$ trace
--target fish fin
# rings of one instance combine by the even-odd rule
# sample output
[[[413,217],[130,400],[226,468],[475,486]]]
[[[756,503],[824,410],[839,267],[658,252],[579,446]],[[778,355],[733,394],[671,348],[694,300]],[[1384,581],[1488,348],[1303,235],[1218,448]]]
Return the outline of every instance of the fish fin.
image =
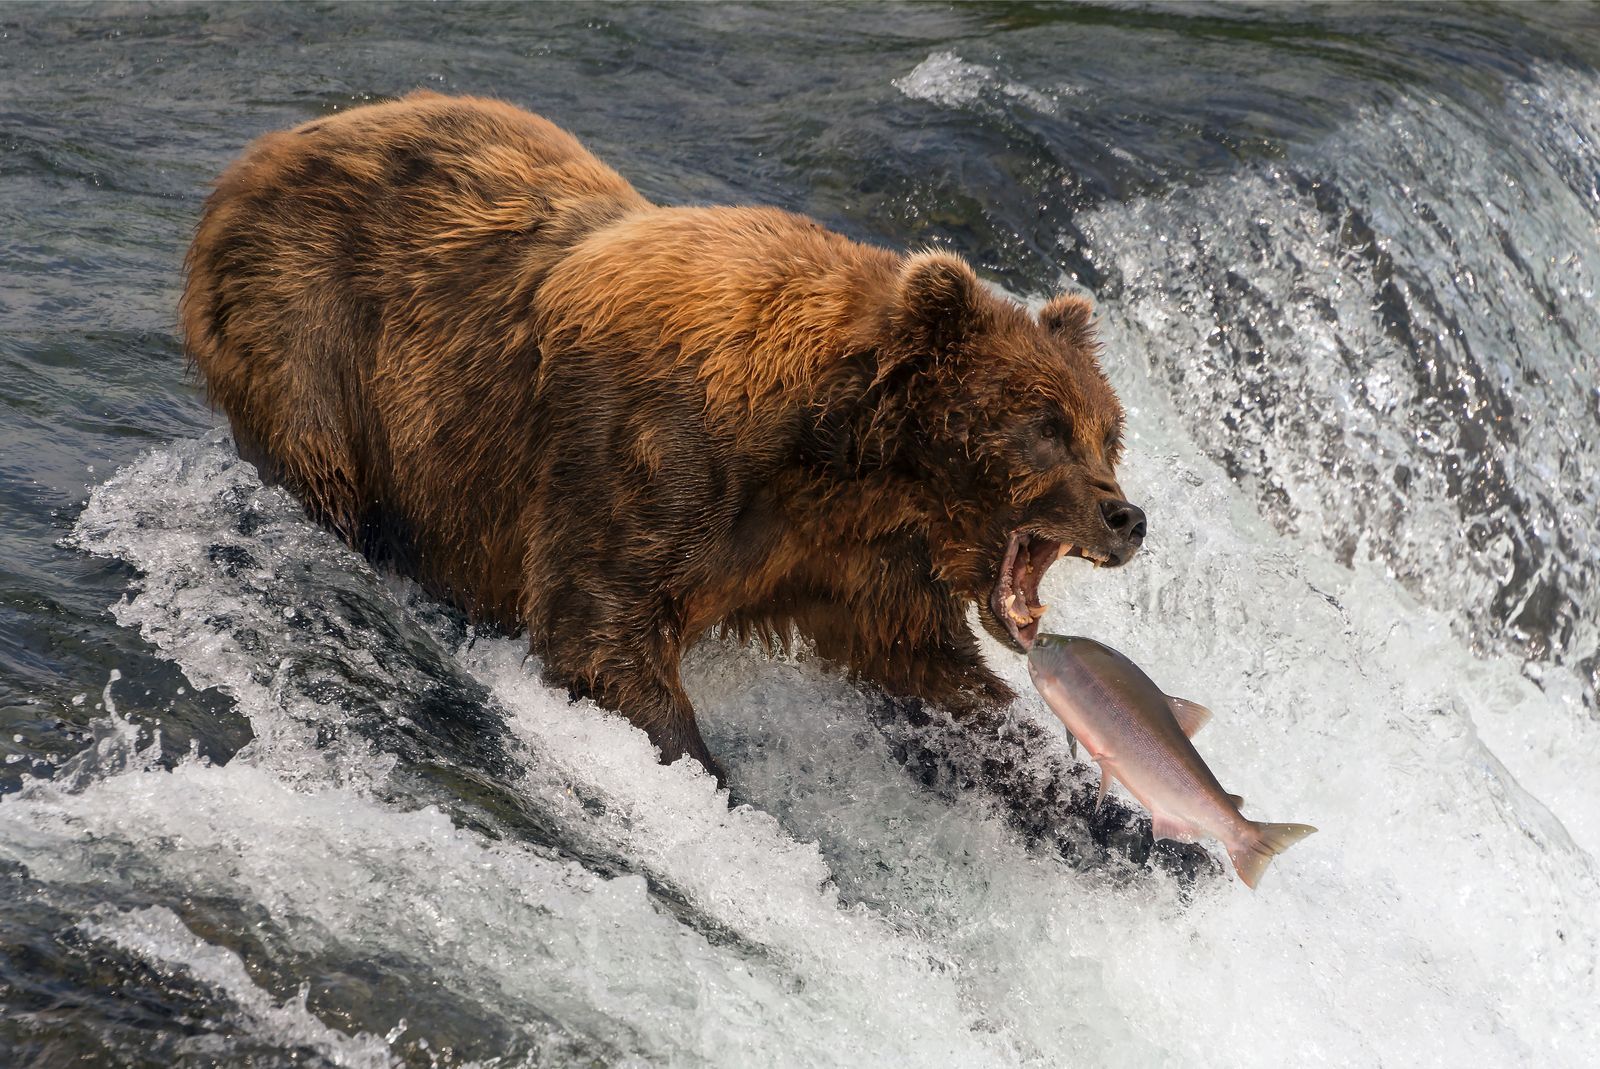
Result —
[[[1315,827],[1303,824],[1250,822],[1251,836],[1241,843],[1229,845],[1228,850],[1240,879],[1253,890],[1272,858],[1300,840],[1317,831]]]
[[[1168,695],[1166,699],[1173,714],[1185,735],[1192,738],[1212,717],[1211,711],[1204,706],[1189,700]]]
[[[1245,800],[1242,796],[1234,794],[1229,794],[1228,798],[1235,808],[1242,810],[1245,804]]]
[[[1101,768],[1101,774],[1095,806],[1095,813],[1099,812],[1106,798],[1113,776],[1111,772],[1102,763]]]
[[[1069,748],[1070,755],[1075,759],[1077,758],[1079,746],[1076,737],[1069,730],[1068,734]]]
[[[1152,814],[1152,834],[1154,839],[1169,839],[1186,843],[1198,842],[1204,836],[1200,830],[1182,820],[1160,814]]]

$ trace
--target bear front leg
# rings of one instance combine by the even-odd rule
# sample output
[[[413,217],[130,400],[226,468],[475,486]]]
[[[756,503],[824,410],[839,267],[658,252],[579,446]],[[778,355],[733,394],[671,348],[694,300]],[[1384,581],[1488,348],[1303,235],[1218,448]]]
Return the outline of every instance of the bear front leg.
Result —
[[[639,593],[652,589],[652,576],[633,567],[648,555],[638,551],[617,551],[597,559],[589,547],[608,544],[627,545],[630,539],[613,531],[596,532],[561,515],[569,532],[575,532],[571,545],[544,546],[529,555],[525,576],[525,597],[521,614],[529,629],[531,654],[542,661],[544,681],[620,714],[645,732],[667,765],[686,755],[695,759],[724,786],[725,772],[711,754],[697,726],[694,709],[680,681],[682,613],[666,599]],[[534,516],[530,528],[563,526],[547,516]],[[572,561],[585,562],[584,569],[572,567]]]
[[[727,778],[722,765],[711,754],[698,728],[693,708],[675,678],[671,686],[661,685],[649,688],[650,692],[623,699],[617,707],[631,722],[645,731],[650,740],[659,750],[661,764],[671,764],[685,756],[692,758],[714,777],[719,786],[726,786]],[[635,685],[634,690],[646,689]]]
[[[975,643],[938,643],[924,646],[909,646],[897,651],[898,655],[889,659],[887,669],[862,674],[896,697],[920,699],[945,709],[960,721],[998,712],[1016,698],[1016,692],[984,663]]]
[[[567,687],[574,697],[589,697],[603,708],[619,713],[644,732],[659,750],[661,763],[669,765],[685,755],[698,761],[723,787],[727,784],[725,770],[711,754],[699,730],[692,704],[679,681],[676,657],[649,670],[642,667],[649,656],[642,652],[605,658],[624,662],[620,666],[611,664],[587,665],[575,672],[563,671],[555,664],[546,665],[546,681]]]
[[[1003,709],[1017,694],[986,665],[959,602],[937,591],[929,591],[923,605],[881,604],[872,601],[835,607],[824,621],[810,629],[820,655],[845,665],[852,677],[873,684],[893,697],[919,699],[960,716]]]

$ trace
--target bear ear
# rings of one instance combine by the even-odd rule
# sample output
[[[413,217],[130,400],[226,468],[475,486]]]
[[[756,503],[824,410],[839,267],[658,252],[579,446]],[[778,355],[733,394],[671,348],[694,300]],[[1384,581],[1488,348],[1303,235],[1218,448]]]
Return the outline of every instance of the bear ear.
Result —
[[[1093,347],[1094,339],[1093,315],[1094,307],[1092,301],[1086,297],[1075,294],[1061,294],[1044,305],[1038,313],[1039,322],[1046,330],[1076,347],[1083,348]]]
[[[978,278],[966,262],[954,254],[930,250],[909,255],[901,269],[895,296],[894,318],[897,326],[906,331],[916,344],[941,352],[959,342],[982,321],[982,289]]]

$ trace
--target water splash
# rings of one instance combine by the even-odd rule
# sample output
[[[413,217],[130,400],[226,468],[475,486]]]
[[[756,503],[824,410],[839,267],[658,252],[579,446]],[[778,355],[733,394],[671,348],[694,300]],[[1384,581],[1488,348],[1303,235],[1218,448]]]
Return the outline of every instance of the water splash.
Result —
[[[140,628],[196,681],[229,687],[259,737],[223,770],[188,765],[138,785],[114,776],[67,821],[84,821],[95,841],[118,841],[136,853],[138,839],[205,843],[229,857],[219,874],[208,851],[164,855],[156,888],[196,887],[264,909],[304,944],[334,938],[341,946],[382,946],[414,956],[512,1021],[521,1011],[490,993],[515,989],[550,1018],[576,1023],[576,1035],[615,1051],[655,1056],[686,1052],[711,1064],[851,1064],[857,1057],[886,1064],[958,1054],[965,1064],[1004,1064],[1008,1042],[974,1030],[957,986],[925,948],[876,916],[842,906],[816,847],[792,841],[771,816],[748,807],[733,811],[698,766],[659,767],[645,737],[628,724],[534,682],[516,643],[459,635],[424,603],[410,620],[404,606],[418,601],[407,584],[388,585],[304,518],[284,494],[263,489],[225,442],[214,439],[157,450],[98,490],[78,529],[83,544],[136,562],[147,574],[137,595],[115,608],[121,621]],[[458,664],[485,679],[521,741],[514,789],[520,804],[561,827],[566,844],[642,875],[616,875],[610,883],[567,860],[554,876],[544,843],[516,844],[473,858],[418,857],[425,870],[451,873],[463,898],[427,907],[461,925],[491,888],[546,888],[573,880],[614,889],[635,915],[594,922],[590,941],[603,947],[614,930],[622,955],[612,976],[590,958],[581,972],[519,974],[520,958],[471,962],[470,948],[533,943],[529,905],[495,907],[512,916],[466,940],[458,956],[407,942],[420,875],[375,870],[383,856],[414,857],[424,848],[387,828],[378,799],[406,806],[409,778],[393,753],[376,753],[350,709],[328,709],[329,730],[312,730],[326,703],[283,665],[320,654],[336,634],[338,656],[377,640],[369,686],[380,692],[405,675],[395,633],[426,643],[431,627],[441,642],[459,641]],[[326,572],[345,593],[332,617],[304,581],[308,564]],[[92,863],[74,872],[27,862],[34,874],[77,885],[94,879]],[[667,924],[671,906],[649,892],[654,882],[692,910],[691,926]],[[314,791],[328,820],[299,815],[291,788]],[[359,827],[370,852],[357,858],[340,826]],[[726,1016],[766,1025],[748,1032],[715,1024]],[[323,888],[315,909],[285,889]],[[284,626],[283,603],[296,603],[304,628]],[[165,781],[179,797],[139,807]],[[430,839],[452,825],[436,811],[425,822]],[[338,858],[336,869],[307,868],[307,855]],[[70,857],[70,835],[38,849]],[[599,995],[644,984],[619,1005]],[[817,1049],[788,1050],[795,1036],[810,1033]],[[48,825],[41,810],[0,815]],[[386,715],[404,719],[411,710],[390,698]],[[576,971],[582,954],[549,952]],[[576,926],[572,916],[545,922],[563,933]],[[751,894],[749,873],[767,873],[759,893]],[[659,923],[667,943],[656,946],[647,932]],[[695,976],[693,991],[680,990],[674,977]],[[383,886],[404,898],[383,901]]]
[[[1003,78],[994,68],[966,61],[953,52],[935,52],[903,77],[894,80],[892,84],[910,97],[950,107],[977,104],[991,93],[1019,102],[1044,114],[1053,114],[1056,109],[1052,100],[1044,94],[1023,84]]]
[[[235,1008],[228,1032],[243,1031],[265,1046],[309,1051],[339,1069],[387,1069],[400,1064],[387,1047],[403,1031],[403,1027],[382,1038],[363,1034],[352,1037],[324,1025],[306,1007],[306,988],[282,1003],[254,983],[237,955],[210,944],[190,931],[172,911],[158,906],[119,913],[100,909],[95,919],[82,922],[77,928],[89,937],[107,942],[152,964],[180,970],[225,996]],[[206,1036],[206,1042],[191,1040],[185,1053],[227,1057],[231,1045],[224,1034]]]
[[[635,728],[537,683],[517,642],[461,633],[406,585],[380,580],[274,491],[262,491],[223,441],[175,444],[124,470],[96,494],[79,536],[142,564],[144,588],[116,610],[154,635],[191,678],[225,682],[265,739],[226,766],[113,772],[76,795],[38,790],[0,805],[5,853],[52,886],[85,890],[113,870],[147,872],[140,891],[182,917],[182,896],[198,888],[268,917],[284,944],[334,957],[400,956],[487,1016],[525,1028],[507,1043],[719,1064],[891,1064],[956,1056],[964,1064],[1279,1062],[1279,1058],[1545,1058],[1559,1065],[1594,1041],[1595,942],[1594,799],[1546,795],[1551,765],[1510,772],[1479,725],[1557,723],[1548,697],[1506,665],[1478,661],[1443,620],[1361,563],[1348,570],[1306,554],[1254,516],[1170,422],[1145,412],[1125,485],[1163,503],[1167,517],[1136,569],[1052,571],[1053,629],[1089,631],[1134,655],[1166,687],[1216,708],[1205,751],[1225,784],[1250,798],[1252,815],[1317,822],[1324,833],[1279,861],[1258,895],[1219,882],[1186,905],[1161,877],[1122,888],[1027,851],[981,797],[941,800],[906,776],[862,714],[865,699],[824,666],[713,643],[694,651],[686,679],[749,807],[731,810],[708,778],[686,763],[663,769]],[[324,642],[318,587],[364,622],[342,617],[351,647],[408,633],[435,643],[503,717],[514,765],[508,789],[562,833],[561,846],[499,838],[408,800],[404,761],[306,730],[314,713],[294,685],[258,686],[256,676]],[[265,632],[288,582],[312,627]],[[1593,763],[1600,750],[1593,732],[1572,737],[1564,760]],[[250,556],[250,570],[210,567],[219,541]],[[404,659],[375,648],[380,692]],[[1024,665],[993,648],[989,655],[1021,686]],[[1198,1013],[1183,992],[1208,989],[1219,1002]],[[1412,1006],[1407,1021],[1384,1024],[1385,1005]],[[1018,715],[1046,716],[1030,699]]]
[[[1600,200],[1574,180],[1573,166],[1593,174],[1600,161],[1577,127],[1563,127],[1564,98],[1532,85],[1504,116],[1480,116],[1445,102],[1400,98],[1387,113],[1368,115],[1310,161],[1277,162],[1159,199],[1105,207],[1083,222],[1087,257],[1111,278],[1105,312],[1115,325],[1114,358],[1141,361],[1172,395],[1202,398],[1180,415],[1190,433],[1284,532],[1307,532],[1344,561],[1376,561],[1426,603],[1452,616],[1476,645],[1576,668],[1591,706],[1600,676],[1600,518],[1592,504],[1600,478],[1600,312],[1593,298],[1600,267]],[[1555,132],[1526,151],[1491,138],[1485,126],[1513,123],[1515,110],[1547,108],[1533,128]],[[1553,83],[1594,95],[1600,80],[1570,72],[1550,72]]]

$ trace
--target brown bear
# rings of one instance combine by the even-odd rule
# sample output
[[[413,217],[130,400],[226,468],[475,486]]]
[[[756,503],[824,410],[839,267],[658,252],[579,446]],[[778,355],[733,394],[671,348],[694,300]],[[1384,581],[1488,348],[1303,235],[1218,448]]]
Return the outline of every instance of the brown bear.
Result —
[[[1006,645],[1025,651],[1037,629],[1039,580],[1060,555],[1116,567],[1136,552],[1146,523],[1116,483],[1123,412],[1099,365],[1088,302],[1061,295],[1033,314],[988,290],[960,258],[937,250],[902,254],[857,243],[798,215],[764,207],[657,207],[550,121],[503,102],[422,92],[259,137],[216,183],[189,253],[181,313],[186,348],[230,422],[240,451],[354,546],[408,574],[479,621],[526,631],[547,678],[624,715],[649,734],[666,762],[690,754],[719,776],[678,675],[682,652],[713,628],[787,644],[795,634],[860,680],[968,717],[1014,697],[982,661],[966,608]]]

